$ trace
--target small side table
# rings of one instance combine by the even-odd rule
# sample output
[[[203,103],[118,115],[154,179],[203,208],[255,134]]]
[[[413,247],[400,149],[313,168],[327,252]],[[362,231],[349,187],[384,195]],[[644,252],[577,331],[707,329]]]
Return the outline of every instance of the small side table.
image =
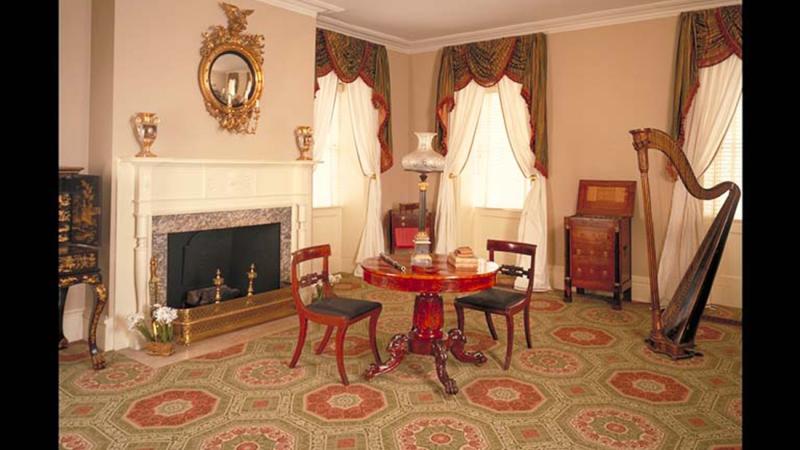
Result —
[[[434,356],[438,377],[447,394],[455,394],[459,391],[455,381],[449,377],[446,370],[447,353],[449,350],[458,361],[482,364],[488,359],[480,352],[468,352],[464,350],[466,339],[462,331],[457,328],[451,329],[445,338],[442,328],[444,321],[443,301],[440,293],[454,292],[463,293],[488,289],[494,285],[499,266],[487,271],[461,271],[449,266],[445,255],[432,255],[435,271],[428,273],[413,273],[410,263],[410,255],[405,254],[394,257],[397,261],[407,267],[407,272],[402,272],[378,258],[368,258],[361,263],[364,271],[364,281],[375,286],[400,291],[417,292],[413,315],[413,326],[408,333],[395,335],[388,344],[389,359],[385,364],[378,366],[372,363],[364,375],[367,381],[377,375],[394,371],[408,352]]]

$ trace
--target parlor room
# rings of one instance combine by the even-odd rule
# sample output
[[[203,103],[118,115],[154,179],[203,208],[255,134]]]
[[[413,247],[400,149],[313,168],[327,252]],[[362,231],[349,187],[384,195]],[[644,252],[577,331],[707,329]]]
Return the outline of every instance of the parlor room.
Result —
[[[58,446],[68,449],[742,449],[742,78],[742,3],[737,0],[402,0],[60,0],[58,14],[58,285],[59,289]]]

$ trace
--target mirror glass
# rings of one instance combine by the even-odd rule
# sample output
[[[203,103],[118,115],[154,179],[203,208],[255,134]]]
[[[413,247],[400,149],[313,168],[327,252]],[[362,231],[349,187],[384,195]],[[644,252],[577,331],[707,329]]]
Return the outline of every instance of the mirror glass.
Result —
[[[245,58],[237,53],[231,52],[221,53],[212,63],[209,73],[209,82],[214,96],[222,103],[230,107],[239,107],[252,97],[254,90],[254,74],[252,69]]]

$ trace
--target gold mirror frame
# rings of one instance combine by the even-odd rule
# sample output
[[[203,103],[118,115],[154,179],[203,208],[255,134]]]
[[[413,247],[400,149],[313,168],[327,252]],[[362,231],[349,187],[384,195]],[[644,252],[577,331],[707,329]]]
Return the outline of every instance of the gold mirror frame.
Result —
[[[228,27],[213,26],[203,34],[203,42],[200,52],[202,57],[198,72],[198,81],[207,111],[220,122],[220,127],[230,132],[254,134],[256,130],[260,113],[259,101],[263,90],[263,74],[262,70],[263,58],[264,36],[244,33],[247,26],[246,16],[252,14],[254,10],[241,10],[232,4],[220,3],[228,19]],[[212,91],[210,80],[211,67],[217,57],[226,53],[232,53],[244,58],[253,72],[254,84],[254,93],[239,106],[229,106],[218,99]]]

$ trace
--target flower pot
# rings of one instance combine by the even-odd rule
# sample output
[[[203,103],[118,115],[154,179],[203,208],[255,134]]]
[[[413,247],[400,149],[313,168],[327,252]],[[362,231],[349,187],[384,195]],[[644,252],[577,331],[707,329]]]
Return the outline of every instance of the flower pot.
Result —
[[[156,356],[167,356],[171,355],[174,351],[174,344],[171,342],[147,342],[145,348],[146,353]]]

